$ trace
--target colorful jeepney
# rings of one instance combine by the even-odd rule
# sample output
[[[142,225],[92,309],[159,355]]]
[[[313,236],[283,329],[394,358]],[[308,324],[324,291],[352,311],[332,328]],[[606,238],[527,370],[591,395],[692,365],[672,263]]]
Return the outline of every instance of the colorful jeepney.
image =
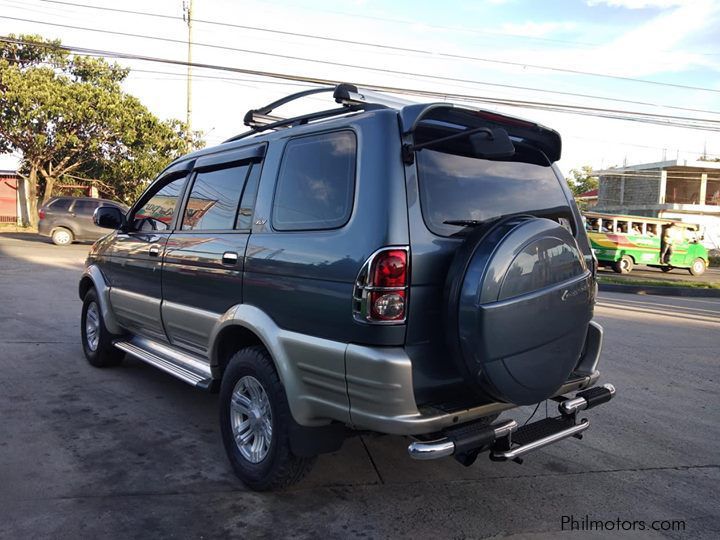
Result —
[[[660,268],[664,273],[674,268],[687,268],[692,275],[699,275],[704,272],[709,262],[707,249],[700,243],[701,236],[699,226],[670,220],[637,216],[585,212],[584,216],[586,229],[594,252],[600,265],[612,267],[617,273],[629,273],[635,265],[640,264]],[[668,265],[661,260],[664,231],[674,223],[679,230],[672,247],[672,254]]]

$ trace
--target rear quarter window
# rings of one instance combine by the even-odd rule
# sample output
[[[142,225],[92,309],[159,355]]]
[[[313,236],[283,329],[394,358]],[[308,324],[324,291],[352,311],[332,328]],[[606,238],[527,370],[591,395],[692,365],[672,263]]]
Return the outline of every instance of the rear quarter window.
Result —
[[[73,199],[57,199],[47,204],[47,208],[53,211],[66,211],[69,209]]]
[[[77,199],[73,207],[73,213],[81,215],[92,215],[95,210],[99,207],[99,202],[91,200]]]
[[[347,223],[352,212],[354,193],[357,143],[354,133],[349,131],[340,131],[293,139],[288,142],[283,157],[277,182],[273,205],[272,222],[273,228],[280,231],[333,229],[341,227]]]
[[[526,155],[530,151],[519,149],[512,161],[488,160],[426,149],[417,153],[417,160],[421,208],[426,225],[433,233],[444,236],[450,236],[462,230],[461,226],[445,224],[450,220],[471,220],[484,221],[511,214],[540,212],[568,206],[562,187],[551,166],[538,164],[537,156]]]

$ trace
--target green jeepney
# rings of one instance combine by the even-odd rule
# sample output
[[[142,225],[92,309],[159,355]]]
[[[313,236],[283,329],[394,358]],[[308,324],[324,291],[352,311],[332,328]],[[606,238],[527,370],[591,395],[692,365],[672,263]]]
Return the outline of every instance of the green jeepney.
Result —
[[[692,275],[703,274],[709,262],[707,249],[700,243],[701,237],[698,226],[671,220],[636,216],[607,214],[591,212],[585,212],[585,225],[592,248],[601,266],[611,266],[617,273],[628,273],[638,264],[660,268],[664,273],[674,268],[687,268]],[[664,231],[674,224],[676,233],[669,265],[661,260]]]

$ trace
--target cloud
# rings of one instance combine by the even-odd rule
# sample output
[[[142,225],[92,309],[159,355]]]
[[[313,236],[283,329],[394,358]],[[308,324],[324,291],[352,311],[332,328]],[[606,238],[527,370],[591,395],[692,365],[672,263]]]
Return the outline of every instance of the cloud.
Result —
[[[531,37],[542,37],[560,31],[576,30],[578,26],[577,23],[571,21],[545,22],[533,22],[530,21],[522,23],[507,23],[502,26],[502,31],[508,33],[515,35],[519,35]]]
[[[628,9],[637,9],[656,8],[665,9],[673,7],[677,7],[691,4],[691,0],[586,0],[586,4],[589,6],[604,5],[611,7],[620,7]]]
[[[554,55],[553,65],[567,66],[594,72],[634,77],[641,77],[662,73],[675,73],[693,69],[716,71],[720,70],[720,63],[717,57],[684,51],[683,46],[693,37],[717,24],[720,13],[720,5],[709,0],[696,0],[670,10],[659,13],[642,24],[635,26],[616,38],[590,50],[584,51],[557,51]],[[608,2],[639,3],[641,0],[605,0]],[[654,4],[660,4],[662,0],[655,0]]]

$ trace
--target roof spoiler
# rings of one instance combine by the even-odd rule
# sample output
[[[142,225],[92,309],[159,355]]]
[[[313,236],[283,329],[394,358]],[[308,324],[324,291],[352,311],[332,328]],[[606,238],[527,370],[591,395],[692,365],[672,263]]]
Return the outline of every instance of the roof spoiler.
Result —
[[[477,128],[481,127],[500,128],[506,130],[511,139],[515,139],[531,145],[544,153],[551,163],[558,161],[561,156],[562,142],[559,133],[537,123],[491,111],[459,107],[446,103],[437,103],[433,104],[417,104],[407,106],[401,109],[400,114],[404,133],[413,133],[422,122],[436,122],[461,126],[468,128]]]

